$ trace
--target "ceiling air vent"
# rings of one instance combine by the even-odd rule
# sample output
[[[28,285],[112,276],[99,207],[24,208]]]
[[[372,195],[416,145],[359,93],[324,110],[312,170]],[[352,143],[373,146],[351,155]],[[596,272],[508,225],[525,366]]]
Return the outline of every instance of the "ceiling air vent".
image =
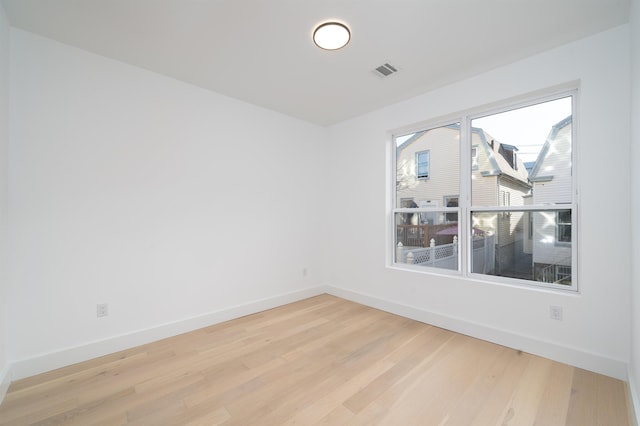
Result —
[[[373,72],[378,76],[382,78],[388,77],[389,76],[397,72],[398,72],[398,68],[397,68],[389,63],[384,63],[376,68]]]

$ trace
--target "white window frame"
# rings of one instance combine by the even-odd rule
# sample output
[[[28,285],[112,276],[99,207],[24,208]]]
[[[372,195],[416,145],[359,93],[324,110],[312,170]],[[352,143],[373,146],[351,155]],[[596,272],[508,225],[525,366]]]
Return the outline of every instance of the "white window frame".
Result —
[[[495,107],[481,107],[448,116],[438,121],[429,121],[390,132],[390,189],[390,206],[388,218],[388,266],[396,269],[409,270],[434,275],[458,276],[464,279],[528,288],[544,288],[566,292],[578,292],[579,254],[578,235],[579,231],[578,188],[578,144],[579,112],[578,108],[579,94],[578,86],[573,86],[551,91],[545,94],[525,96],[516,101],[508,100]],[[477,148],[471,144],[471,123],[474,119],[511,110],[522,108],[570,96],[572,100],[572,143],[571,148],[572,202],[540,205],[500,206],[471,206],[472,148]],[[396,207],[396,138],[420,131],[446,126],[453,123],[460,123],[460,191],[458,208],[439,208],[438,212],[457,212],[460,237],[459,266],[457,271],[414,265],[409,265],[395,262],[396,238],[395,213],[418,213],[430,210],[422,209],[404,209]],[[472,236],[470,232],[471,217],[473,212],[502,212],[507,214],[513,212],[566,210],[570,209],[572,213],[571,234],[571,267],[572,281],[571,286],[477,273],[471,272]]]

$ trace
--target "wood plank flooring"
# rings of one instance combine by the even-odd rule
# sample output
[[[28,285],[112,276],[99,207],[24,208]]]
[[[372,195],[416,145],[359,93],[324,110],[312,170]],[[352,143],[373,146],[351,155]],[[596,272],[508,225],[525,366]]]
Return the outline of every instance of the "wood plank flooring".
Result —
[[[599,425],[614,426],[629,425],[625,384],[618,380],[410,320],[327,295],[323,295],[18,381],[12,384],[0,409],[0,425],[333,425],[544,425]]]

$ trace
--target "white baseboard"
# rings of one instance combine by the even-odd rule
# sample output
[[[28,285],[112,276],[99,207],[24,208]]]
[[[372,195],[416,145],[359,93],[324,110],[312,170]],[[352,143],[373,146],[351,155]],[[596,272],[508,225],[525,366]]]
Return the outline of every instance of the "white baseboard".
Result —
[[[10,380],[16,380],[144,344],[276,307],[325,293],[329,294],[439,327],[523,351],[620,379],[626,381],[630,379],[625,362],[534,338],[445,315],[337,287],[321,285],[258,300],[170,323],[76,346],[16,361],[0,372],[0,392],[8,387]],[[637,389],[630,384],[630,391],[637,413],[639,408]]]
[[[606,357],[550,342],[473,322],[463,319],[432,312],[395,302],[382,299],[369,295],[333,286],[327,286],[327,293],[391,313],[456,332],[547,358],[625,381],[628,379],[626,362]]]
[[[640,401],[638,391],[637,384],[634,379],[634,375],[629,370],[627,380],[629,392],[629,408],[631,419],[632,425],[638,425],[638,416],[640,413]]]
[[[10,364],[6,364],[0,371],[0,404],[1,404],[11,383],[11,368]]]
[[[307,298],[326,293],[326,286],[317,286],[258,300],[170,323],[163,324],[158,326],[83,344],[13,362],[11,366],[11,379],[16,380],[109,354],[201,328],[233,319],[270,309]]]

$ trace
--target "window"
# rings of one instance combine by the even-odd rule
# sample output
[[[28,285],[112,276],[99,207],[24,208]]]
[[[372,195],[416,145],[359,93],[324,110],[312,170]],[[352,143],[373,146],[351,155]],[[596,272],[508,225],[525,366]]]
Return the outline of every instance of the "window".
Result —
[[[502,206],[510,206],[511,204],[510,196],[511,196],[510,192],[504,190],[500,190],[499,193],[499,205]]]
[[[415,154],[416,158],[416,175],[418,179],[424,179],[429,178],[429,158],[430,154],[429,151],[422,151]]]
[[[571,234],[572,230],[571,221],[571,210],[562,210],[557,212],[556,225],[556,243],[560,244],[567,243],[571,243]]]
[[[477,170],[479,166],[478,165],[478,147],[473,145],[471,153],[472,163],[472,170]]]
[[[449,122],[394,137],[395,145],[395,187],[392,219],[394,266],[421,271],[444,270],[448,273],[505,283],[516,283],[564,289],[576,289],[575,265],[576,261],[575,228],[574,136],[573,115],[576,91],[561,94],[471,115],[462,115]],[[439,160],[430,165],[431,153]],[[405,203],[406,199],[417,200],[411,204]]]
[[[459,196],[457,195],[455,196],[445,196],[444,199],[444,206],[447,207],[458,207],[459,205]],[[457,213],[445,213],[446,221],[450,223],[452,222],[456,222],[457,220]]]

